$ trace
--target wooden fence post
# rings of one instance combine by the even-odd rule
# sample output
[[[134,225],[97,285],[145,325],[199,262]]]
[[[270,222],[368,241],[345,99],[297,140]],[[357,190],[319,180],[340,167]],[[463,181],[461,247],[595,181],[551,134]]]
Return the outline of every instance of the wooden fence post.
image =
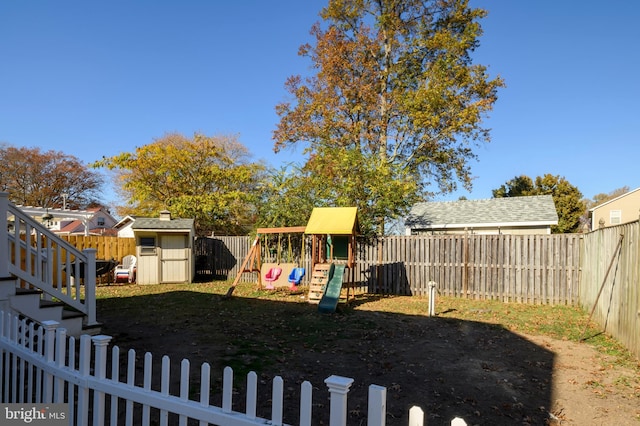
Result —
[[[580,340],[581,342],[584,341],[584,334],[585,334],[594,312],[597,307],[599,299],[603,290],[612,267],[617,256],[619,256],[619,252],[621,248],[623,239],[624,239],[624,234],[621,234],[619,240],[612,257],[604,277],[599,291],[597,295],[584,328]]]

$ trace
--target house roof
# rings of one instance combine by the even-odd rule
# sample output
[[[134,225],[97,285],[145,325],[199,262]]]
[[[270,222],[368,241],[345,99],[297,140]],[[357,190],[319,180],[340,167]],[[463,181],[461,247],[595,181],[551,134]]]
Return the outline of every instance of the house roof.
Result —
[[[589,212],[593,212],[595,210],[607,205],[608,204],[616,201],[620,199],[628,196],[638,191],[640,191],[640,187],[633,190],[627,192],[619,196],[605,202],[594,207],[589,209]]]
[[[136,218],[135,216],[127,215],[119,221],[112,228],[119,229],[123,227],[124,227],[129,224],[134,222]]]
[[[136,217],[131,229],[136,230],[143,230],[176,231],[191,230],[194,225],[194,219],[182,219],[178,218],[167,220],[168,219]]]
[[[357,216],[357,207],[317,207],[312,210],[311,216],[306,226],[305,234],[322,234],[345,235],[351,235],[359,232],[359,226]]]
[[[405,226],[414,229],[420,229],[454,227],[471,227],[522,226],[538,226],[557,225],[558,217],[552,195],[535,196],[511,197],[473,200],[463,200],[443,202],[430,202],[418,203],[414,205],[405,221]]]

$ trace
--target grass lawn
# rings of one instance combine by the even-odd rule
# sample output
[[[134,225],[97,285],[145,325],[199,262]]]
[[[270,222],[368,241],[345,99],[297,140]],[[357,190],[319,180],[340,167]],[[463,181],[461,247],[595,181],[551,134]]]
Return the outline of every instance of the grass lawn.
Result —
[[[265,301],[291,303],[281,313],[286,316],[307,313],[310,306],[306,303],[302,303],[305,293],[293,294],[287,291],[274,291],[258,290],[253,283],[240,283],[229,300],[223,298],[230,286],[230,282],[216,281],[207,283],[187,284],[140,285],[121,285],[101,286],[97,287],[97,297],[101,305],[108,309],[117,298],[117,310],[131,318],[153,322],[159,326],[184,322],[192,322],[214,308],[230,317],[241,316],[243,321],[254,318],[258,325],[265,317],[280,323],[286,320],[274,318],[273,305],[254,302]],[[546,336],[558,339],[578,342],[582,340],[605,354],[615,356],[621,364],[634,365],[638,362],[622,345],[602,332],[598,325],[592,322],[587,325],[588,313],[579,307],[569,306],[532,305],[485,300],[477,300],[438,296],[436,304],[436,316],[499,325],[513,332]],[[374,311],[382,313],[422,316],[428,316],[428,297],[362,295],[349,306],[341,304],[338,310],[346,316],[358,311]],[[326,324],[325,317],[319,316],[313,318],[311,323],[303,324],[298,323],[297,328],[312,330],[322,330]],[[251,303],[251,316],[241,315],[246,303]],[[150,298],[154,303],[147,303]]]

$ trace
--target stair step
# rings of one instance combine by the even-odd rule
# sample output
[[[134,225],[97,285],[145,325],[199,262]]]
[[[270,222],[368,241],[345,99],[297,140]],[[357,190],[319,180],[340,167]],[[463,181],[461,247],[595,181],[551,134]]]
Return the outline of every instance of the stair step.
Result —
[[[83,334],[95,335],[101,333],[101,324],[97,324],[90,326],[84,325],[84,314],[72,308],[67,308],[65,304],[59,301],[43,300],[41,297],[44,292],[38,289],[24,288],[15,288],[12,298],[12,308],[22,316],[25,316],[38,323],[47,320],[57,321],[61,327],[66,329],[68,335],[77,337]]]
[[[15,290],[15,294],[18,295],[38,294],[43,294],[42,290],[29,288],[17,287]]]
[[[80,312],[73,310],[63,309],[62,314],[62,319],[80,318],[84,318],[84,314]]]

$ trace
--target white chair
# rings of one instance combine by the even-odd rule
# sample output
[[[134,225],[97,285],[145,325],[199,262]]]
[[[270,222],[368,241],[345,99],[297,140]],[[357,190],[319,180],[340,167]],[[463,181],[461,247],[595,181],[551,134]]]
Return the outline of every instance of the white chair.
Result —
[[[136,264],[137,258],[132,255],[127,255],[122,259],[122,263],[116,266],[114,270],[114,282],[118,283],[121,282],[126,282],[131,283],[135,282],[136,268]]]

